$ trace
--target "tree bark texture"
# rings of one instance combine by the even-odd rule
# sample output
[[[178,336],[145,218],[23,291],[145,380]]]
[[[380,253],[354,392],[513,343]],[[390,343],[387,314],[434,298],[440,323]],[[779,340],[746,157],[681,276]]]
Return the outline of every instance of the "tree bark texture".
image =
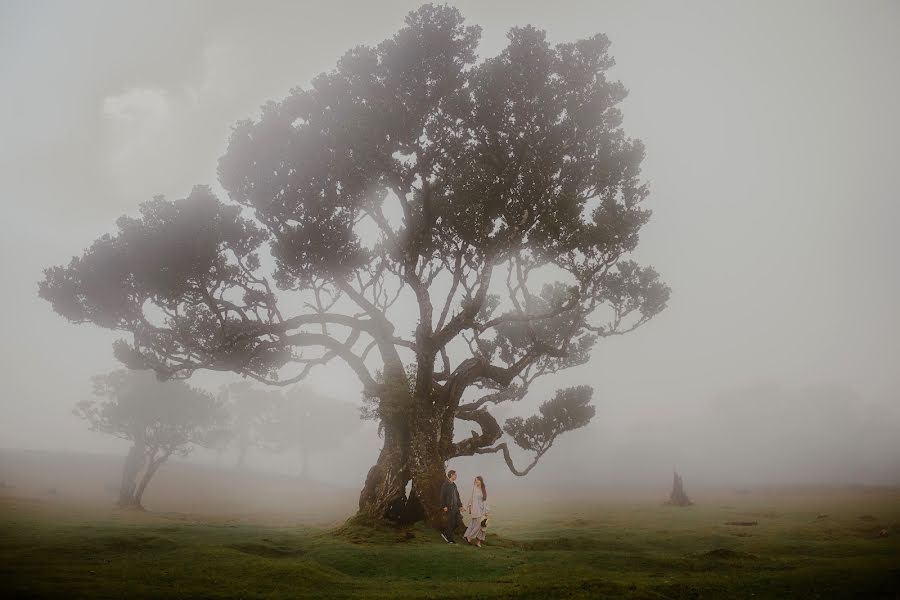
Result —
[[[452,456],[452,413],[443,410],[437,417],[423,401],[409,418],[410,424],[399,428],[385,425],[383,446],[377,462],[369,471],[360,498],[359,509],[362,514],[375,519],[385,519],[400,524],[409,524],[424,520],[434,527],[442,527],[446,517],[439,502],[441,486],[446,477],[445,464]],[[411,481],[412,485],[408,496],[405,490]]]
[[[359,500],[359,512],[367,517],[376,520],[386,519],[398,522],[407,505],[406,486],[409,480],[409,473],[407,467],[407,450],[405,429],[386,423],[383,432],[383,446],[376,463],[369,470]]]

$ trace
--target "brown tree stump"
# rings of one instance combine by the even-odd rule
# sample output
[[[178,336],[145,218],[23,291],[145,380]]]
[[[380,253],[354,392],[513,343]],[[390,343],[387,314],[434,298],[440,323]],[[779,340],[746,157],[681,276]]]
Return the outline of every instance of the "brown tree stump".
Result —
[[[682,478],[677,472],[674,472],[673,487],[670,497],[666,504],[677,506],[691,506],[693,503],[684,492]]]

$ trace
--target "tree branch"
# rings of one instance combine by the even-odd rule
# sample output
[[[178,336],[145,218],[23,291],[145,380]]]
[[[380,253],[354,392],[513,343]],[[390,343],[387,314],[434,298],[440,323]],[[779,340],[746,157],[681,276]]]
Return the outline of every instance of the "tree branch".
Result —
[[[490,283],[493,270],[493,262],[486,257],[484,267],[479,277],[479,287],[474,297],[465,302],[462,311],[455,316],[439,331],[434,336],[433,343],[436,348],[443,347],[459,334],[462,330],[470,327],[474,324],[474,320],[484,303]]]
[[[491,453],[502,452],[505,461],[510,471],[517,476],[525,476],[530,472],[540,459],[552,446],[552,442],[536,454],[533,460],[524,470],[520,471],[516,468],[512,460],[507,444],[504,442],[490,448],[478,448],[474,450],[474,454],[487,454]]]
[[[455,418],[478,423],[482,431],[480,434],[472,430],[470,437],[452,445],[451,456],[455,457],[462,456],[470,456],[476,453],[478,449],[492,444],[499,440],[503,432],[496,420],[486,409],[458,411]]]

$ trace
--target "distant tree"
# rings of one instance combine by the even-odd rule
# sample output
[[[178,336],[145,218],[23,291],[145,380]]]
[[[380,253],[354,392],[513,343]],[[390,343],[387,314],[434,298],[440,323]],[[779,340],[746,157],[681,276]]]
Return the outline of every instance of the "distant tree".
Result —
[[[641,207],[650,190],[639,177],[644,145],[624,134],[619,104],[627,95],[621,83],[607,80],[609,39],[602,35],[551,47],[542,31],[529,26],[510,30],[507,47],[496,57],[476,62],[480,27],[466,26],[456,8],[428,4],[409,14],[404,29],[375,47],[356,46],[339,60],[335,69],[279,102],[266,103],[258,120],[237,123],[219,167],[219,180],[233,204],[221,203],[207,187],[196,187],[185,200],[168,201],[160,197],[142,205],[139,218],[120,217],[116,235],[105,235],[67,265],[47,269],[39,293],[65,318],[128,333],[115,344],[115,356],[133,368],[154,368],[162,377],[187,377],[199,369],[230,370],[272,385],[288,386],[303,379],[316,366],[339,358],[357,375],[385,442],[360,494],[360,513],[376,518],[397,513],[404,520],[440,521],[439,491],[448,459],[504,451],[503,429],[488,409],[498,403],[522,399],[536,378],[586,363],[596,340],[633,331],[665,309],[670,291],[654,271],[628,259],[651,212]],[[508,422],[505,432],[540,456],[561,434],[591,418],[584,391],[561,393],[538,419]],[[473,422],[480,430],[461,440],[454,437],[456,420]],[[415,321],[412,337],[399,328],[407,319]],[[400,296],[416,308],[401,310]]]
[[[309,460],[313,454],[339,448],[344,441],[360,429],[359,411],[349,404],[321,396],[304,387],[294,387],[277,398],[260,428],[261,438],[270,450],[276,452],[297,451],[302,459],[297,473],[301,477],[307,477],[309,473]]]
[[[111,434],[133,443],[125,462],[118,504],[123,507],[141,508],[142,497],[151,479],[163,463],[173,454],[187,456],[194,446],[213,447],[225,441],[227,416],[223,406],[211,394],[178,381],[160,382],[152,371],[117,370],[94,378],[94,393],[106,400],[89,399],[77,404],[74,413],[88,422],[92,430]]]
[[[684,490],[682,477],[677,472],[673,472],[673,488],[668,501],[667,504],[678,506],[688,506],[693,505],[693,503],[686,494]]]
[[[278,391],[260,389],[245,381],[231,384],[223,388],[222,395],[229,414],[229,430],[231,434],[231,445],[237,453],[236,466],[240,470],[246,468],[246,456],[252,447],[265,448],[267,443],[264,433],[264,428],[272,417],[271,413],[281,397]]]

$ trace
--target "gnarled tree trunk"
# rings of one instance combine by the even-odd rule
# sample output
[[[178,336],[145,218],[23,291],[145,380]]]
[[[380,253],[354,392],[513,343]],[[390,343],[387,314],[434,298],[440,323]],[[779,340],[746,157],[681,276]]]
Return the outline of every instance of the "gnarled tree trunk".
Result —
[[[446,517],[440,504],[440,489],[446,477],[446,461],[451,458],[453,422],[452,412],[419,401],[409,417],[409,424],[399,427],[384,423],[384,444],[377,463],[369,470],[360,498],[359,512],[373,519],[384,519],[398,524],[405,525],[424,520],[434,527],[443,529]],[[410,481],[412,485],[408,496],[405,490]]]
[[[366,517],[377,520],[386,519],[398,522],[407,504],[406,486],[410,478],[407,468],[407,458],[408,454],[406,428],[386,423],[383,430],[383,446],[376,463],[369,469],[359,500],[359,512]]]
[[[450,446],[446,438],[448,427],[442,418],[433,416],[432,408],[423,402],[417,402],[415,408],[407,416],[407,423],[385,422],[383,434],[384,444],[377,462],[369,471],[360,495],[359,512],[374,519],[385,519],[400,524],[409,524],[423,520],[436,527],[442,527],[445,516],[440,505],[440,490],[445,477],[445,464]],[[408,496],[406,486],[413,482]],[[452,422],[449,431],[452,439]]]
[[[135,499],[135,494],[137,487],[137,480],[138,476],[143,469],[146,463],[145,450],[145,446],[143,442],[137,441],[131,447],[125,461],[119,495],[118,506],[125,508],[129,508],[140,504]]]
[[[158,457],[154,454],[148,464],[146,470],[134,495],[134,506],[138,508],[143,508],[141,503],[143,494],[150,481],[158,469],[169,457],[169,453],[166,452]]]
[[[430,410],[424,409],[417,420],[417,425],[412,434],[410,467],[414,494],[421,509],[421,516],[431,525],[438,528],[443,527],[446,517],[440,504],[440,493],[442,484],[446,478],[445,467],[447,456],[447,449],[442,436],[444,425],[439,418],[431,416]]]

